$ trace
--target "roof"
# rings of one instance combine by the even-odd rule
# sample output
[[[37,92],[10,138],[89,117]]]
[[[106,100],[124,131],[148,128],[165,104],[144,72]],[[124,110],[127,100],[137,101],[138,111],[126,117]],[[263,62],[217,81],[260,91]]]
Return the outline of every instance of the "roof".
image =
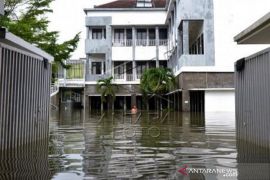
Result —
[[[137,0],[118,0],[116,1],[115,1],[108,3],[96,6],[94,7],[97,8],[136,8],[136,6]],[[153,7],[151,8],[165,8],[166,6],[166,0],[152,0]]]
[[[270,12],[258,20],[250,26],[233,38],[239,44],[270,44],[270,35],[269,37],[270,31]]]

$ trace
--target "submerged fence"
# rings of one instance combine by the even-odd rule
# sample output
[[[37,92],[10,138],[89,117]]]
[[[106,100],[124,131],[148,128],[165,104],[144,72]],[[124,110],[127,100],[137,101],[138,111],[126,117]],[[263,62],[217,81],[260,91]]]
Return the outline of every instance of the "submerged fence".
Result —
[[[4,29],[0,29],[0,111],[0,155],[1,159],[6,158],[24,158],[44,156],[44,148],[47,149],[48,138],[49,122],[50,86],[51,68],[50,62],[54,59],[51,56],[8,32]]]
[[[270,148],[270,130],[269,132],[270,124],[270,82],[270,48],[265,50],[251,56],[247,58],[239,60],[236,64],[235,82],[236,102],[236,123],[237,137],[242,140],[252,143],[258,146],[262,146]]]

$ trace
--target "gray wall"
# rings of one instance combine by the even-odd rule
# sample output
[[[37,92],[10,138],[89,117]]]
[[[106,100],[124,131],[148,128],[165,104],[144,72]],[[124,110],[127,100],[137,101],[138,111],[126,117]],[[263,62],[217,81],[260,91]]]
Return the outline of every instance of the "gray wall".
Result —
[[[270,94],[269,96],[270,88],[270,48],[256,54],[246,58],[244,69],[236,71],[235,76],[236,107],[236,124],[237,136],[240,140],[244,140],[250,143],[253,143],[259,146],[270,148],[270,107]]]
[[[112,32],[111,28],[112,18],[110,17],[105,16],[103,17],[86,17],[85,22],[87,30],[86,33],[87,33],[87,37],[85,41],[85,52],[87,57],[86,60],[86,76],[90,75],[91,64],[89,56],[91,54],[105,54],[106,67],[106,71],[104,72],[110,72],[112,65],[112,55],[111,51],[112,47]],[[89,39],[89,28],[92,27],[99,27],[101,26],[106,28],[106,39],[102,40],[99,40]]]
[[[36,157],[48,156],[44,152],[48,147],[49,114],[50,94],[51,67],[50,63],[44,61],[42,57],[33,54],[20,49],[19,49],[0,43],[0,124],[0,157],[7,157],[10,155],[13,157],[27,158],[35,156]]]
[[[214,9],[213,0],[181,0],[176,6],[177,15],[176,20],[174,27],[175,29],[178,46],[177,48],[180,48],[181,37],[180,33],[178,29],[181,23],[183,24],[183,54],[179,54],[179,49],[177,56],[172,57],[169,61],[169,65],[174,71],[174,72],[178,71],[181,67],[186,66],[215,66],[215,49],[214,26]],[[189,55],[189,21],[193,20],[203,20],[204,48],[204,55]]]

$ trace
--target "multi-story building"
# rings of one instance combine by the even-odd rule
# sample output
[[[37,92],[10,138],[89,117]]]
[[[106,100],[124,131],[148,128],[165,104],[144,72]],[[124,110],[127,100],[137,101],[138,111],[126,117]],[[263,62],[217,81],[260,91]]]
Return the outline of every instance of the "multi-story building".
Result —
[[[95,6],[89,9],[84,9],[86,16],[86,28],[87,36],[85,42],[86,64],[85,92],[86,100],[86,108],[95,109],[101,107],[100,95],[96,90],[96,84],[97,80],[111,76],[114,78],[114,82],[120,86],[115,103],[115,109],[129,109],[131,105],[136,104],[140,109],[142,106],[142,99],[139,88],[140,78],[145,69],[157,67],[167,67],[172,69],[177,81],[177,88],[173,91],[166,95],[172,100],[168,105],[174,109],[186,111],[195,110],[204,111],[206,103],[205,100],[208,90],[232,90],[233,86],[233,73],[224,71],[214,68],[215,60],[214,21],[213,0],[118,0],[106,4]],[[154,108],[154,98],[148,102],[148,107]]]

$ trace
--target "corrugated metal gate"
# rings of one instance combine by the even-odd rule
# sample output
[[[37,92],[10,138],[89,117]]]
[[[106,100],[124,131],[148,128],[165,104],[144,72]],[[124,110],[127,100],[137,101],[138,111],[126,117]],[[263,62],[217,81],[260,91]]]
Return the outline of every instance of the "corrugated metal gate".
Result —
[[[38,157],[40,158],[48,155],[44,152],[44,148],[47,149],[48,145],[49,115],[51,66],[49,60],[42,56],[42,53],[47,54],[19,38],[11,34],[11,35],[4,32],[5,34],[1,34],[0,43],[0,153],[1,159],[10,158],[21,158]]]
[[[235,81],[236,103],[236,125],[237,135],[238,139],[242,140],[247,141],[254,144],[259,146],[270,147],[270,84],[270,48],[269,48],[244,59],[237,61],[236,66]]]

